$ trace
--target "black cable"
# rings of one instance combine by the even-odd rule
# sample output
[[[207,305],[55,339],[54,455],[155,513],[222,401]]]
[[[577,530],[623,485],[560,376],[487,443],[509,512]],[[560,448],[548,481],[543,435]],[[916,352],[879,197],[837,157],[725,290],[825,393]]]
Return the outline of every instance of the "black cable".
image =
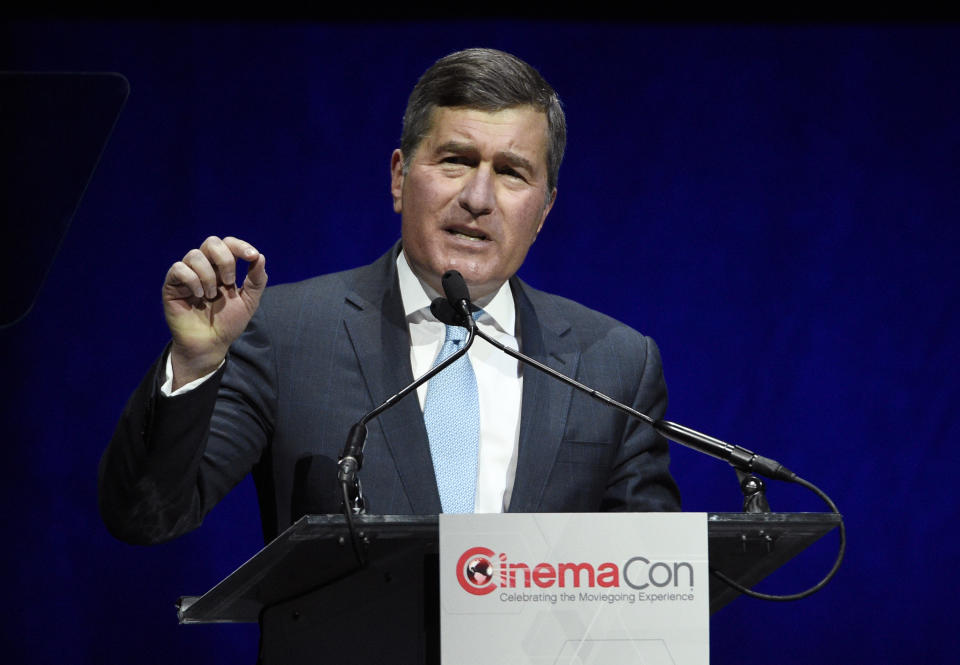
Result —
[[[348,482],[344,481],[341,484],[344,512],[346,519],[351,543],[354,554],[360,567],[366,566],[366,559],[359,544],[353,520],[353,512],[350,507]]]
[[[840,543],[837,557],[832,568],[820,582],[804,591],[798,593],[782,595],[770,594],[754,591],[740,584],[720,571],[712,568],[709,570],[715,577],[742,594],[762,600],[783,602],[797,600],[808,597],[823,588],[836,574],[845,554],[846,542],[845,526],[842,517],[838,525],[839,531]],[[823,492],[811,483],[795,475],[791,481],[811,490],[827,503],[833,514],[841,515],[833,501]]]
[[[729,445],[668,421],[655,421],[648,416],[570,378],[557,371],[502,344],[478,329],[477,336],[514,358],[532,366],[610,406],[647,423],[659,432],[674,441],[728,461],[732,466],[803,486],[811,490],[827,503],[833,513],[840,515],[835,503],[818,488],[772,460],[757,455],[743,448]],[[834,577],[844,557],[846,544],[845,528],[842,517],[839,523],[840,547],[835,563],[826,576],[816,585],[800,593],[785,595],[774,595],[754,591],[740,584],[716,569],[709,569],[713,575],[739,592],[757,599],[775,601],[788,601],[802,599],[820,590]],[[706,440],[713,445],[706,449],[689,440],[690,436]],[[721,449],[724,455],[720,457],[711,448]]]

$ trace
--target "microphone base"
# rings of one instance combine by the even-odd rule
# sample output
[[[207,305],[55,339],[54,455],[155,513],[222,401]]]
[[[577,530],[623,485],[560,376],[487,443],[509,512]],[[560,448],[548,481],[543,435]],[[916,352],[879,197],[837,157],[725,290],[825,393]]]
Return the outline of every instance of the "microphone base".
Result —
[[[760,478],[754,475],[735,469],[737,475],[740,482],[740,488],[744,498],[742,509],[744,513],[755,514],[771,513],[768,500],[766,494],[766,487],[764,481]]]

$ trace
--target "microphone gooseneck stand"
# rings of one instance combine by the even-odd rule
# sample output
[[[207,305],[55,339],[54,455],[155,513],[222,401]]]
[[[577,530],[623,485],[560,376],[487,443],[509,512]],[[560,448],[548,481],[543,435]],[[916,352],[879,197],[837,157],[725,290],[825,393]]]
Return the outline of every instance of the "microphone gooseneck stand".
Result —
[[[502,344],[474,326],[470,311],[469,297],[462,294],[467,292],[465,284],[453,294],[447,290],[447,282],[455,282],[457,277],[463,283],[459,273],[449,279],[448,274],[444,276],[444,286],[447,299],[437,298],[431,305],[431,312],[445,324],[465,326],[489,344],[523,363],[531,366],[615,409],[646,423],[667,439],[727,462],[746,477],[742,478],[741,487],[747,497],[745,504],[754,510],[768,512],[762,481],[747,474],[759,474],[769,478],[798,484],[812,491],[824,501],[834,514],[840,514],[835,504],[824,492],[774,460],[759,455],[745,448],[727,443],[682,425],[666,420],[656,420],[599,392],[559,372],[540,362]],[[718,570],[710,568],[713,575],[739,592],[758,599],[773,601],[789,601],[804,598],[823,588],[835,575],[844,557],[846,542],[845,526],[842,517],[838,524],[840,541],[836,559],[831,569],[819,583],[799,593],[783,595],[761,593],[745,587]]]
[[[475,340],[476,327],[471,316],[467,325],[468,335],[463,347],[377,407],[365,415],[351,427],[342,453],[338,463],[338,478],[341,490],[342,504],[355,557],[361,566],[366,564],[359,542],[363,535],[356,533],[353,515],[366,513],[366,504],[358,476],[363,464],[363,451],[367,435],[367,423],[391,407],[431,378],[455,362],[469,350]]]

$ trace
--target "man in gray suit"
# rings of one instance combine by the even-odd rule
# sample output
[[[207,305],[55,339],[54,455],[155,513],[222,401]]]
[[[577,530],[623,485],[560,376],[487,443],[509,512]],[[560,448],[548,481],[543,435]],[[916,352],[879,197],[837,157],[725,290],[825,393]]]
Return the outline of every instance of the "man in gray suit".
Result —
[[[163,306],[173,340],[129,402],[100,465],[100,510],[109,529],[121,539],[141,543],[159,542],[193,529],[225,493],[251,471],[257,484],[265,538],[270,539],[304,512],[339,513],[335,463],[351,424],[432,366],[444,340],[445,328],[426,307],[441,292],[440,275],[453,268],[463,274],[479,313],[478,325],[493,337],[657,419],[666,409],[666,390],[654,341],[612,319],[563,298],[533,289],[514,277],[556,199],[557,175],[565,144],[565,119],[555,92],[533,68],[508,53],[475,48],[440,59],[420,78],[407,104],[401,145],[391,156],[391,189],[395,211],[401,215],[401,239],[378,262],[353,270],[266,289],[265,257],[243,239],[211,237],[169,268],[163,288]],[[468,485],[476,512],[515,511],[678,510],[680,497],[669,473],[667,442],[642,423],[633,421],[477,340],[469,355],[479,392],[479,441]],[[443,505],[435,471],[439,453],[423,422],[429,386],[370,423],[362,476],[370,512],[388,514],[439,513]],[[250,263],[242,288],[234,284],[238,258]]]

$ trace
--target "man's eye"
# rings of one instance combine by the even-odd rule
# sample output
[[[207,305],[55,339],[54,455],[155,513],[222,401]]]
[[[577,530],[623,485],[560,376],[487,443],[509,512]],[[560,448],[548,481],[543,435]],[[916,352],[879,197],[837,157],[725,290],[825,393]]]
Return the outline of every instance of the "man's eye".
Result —
[[[462,156],[449,156],[442,159],[442,162],[446,164],[452,164],[469,166],[471,161],[467,158]]]
[[[520,179],[525,181],[525,178],[519,172],[512,168],[506,167],[498,170],[501,175],[505,175],[514,178]]]

